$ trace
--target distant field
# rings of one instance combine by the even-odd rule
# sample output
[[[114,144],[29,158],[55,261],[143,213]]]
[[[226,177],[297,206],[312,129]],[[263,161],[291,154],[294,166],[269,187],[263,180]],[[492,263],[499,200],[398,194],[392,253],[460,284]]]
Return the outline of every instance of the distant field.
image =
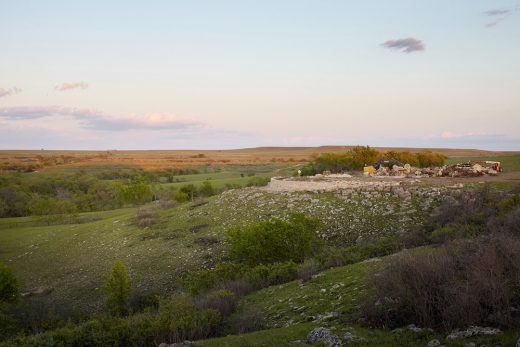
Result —
[[[321,153],[330,152],[345,152],[353,146],[323,146],[319,147],[265,147],[230,150],[165,150],[143,151],[121,151],[117,150],[97,151],[28,150],[0,150],[0,166],[7,164],[33,165],[41,164],[45,170],[89,167],[89,170],[96,166],[100,169],[128,167],[137,167],[149,170],[190,167],[196,167],[222,165],[259,165],[257,164],[304,162]],[[519,154],[519,152],[487,151],[474,149],[418,148],[391,148],[381,147],[376,149],[383,151],[394,150],[408,150],[414,152],[428,150],[438,152],[450,157],[471,156],[492,156],[514,154]]]

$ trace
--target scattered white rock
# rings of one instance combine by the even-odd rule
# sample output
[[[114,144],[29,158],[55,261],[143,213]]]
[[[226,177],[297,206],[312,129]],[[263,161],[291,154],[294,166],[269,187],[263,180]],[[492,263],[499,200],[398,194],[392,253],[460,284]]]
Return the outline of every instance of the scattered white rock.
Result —
[[[343,336],[343,340],[348,343],[349,342],[355,342],[364,340],[364,338],[357,336],[350,332],[346,332]]]
[[[454,339],[465,338],[478,335],[492,335],[501,334],[502,332],[501,330],[496,328],[486,327],[471,326],[467,329],[462,331],[456,330],[454,331],[445,338],[447,339]]]
[[[170,344],[164,343],[162,343],[158,346],[160,347],[189,347],[196,346],[196,343],[191,341],[186,341],[182,342]]]
[[[342,345],[342,341],[340,340],[338,336],[333,333],[328,329],[323,327],[319,327],[312,330],[308,335],[306,341],[310,344],[315,344],[320,343],[324,344],[329,347],[337,347]]]
[[[406,329],[416,333],[420,333],[424,331],[434,332],[433,331],[433,330],[429,328],[422,328],[418,327],[414,324],[411,324],[407,326]]]
[[[441,345],[440,341],[436,339],[432,339],[434,340],[429,341],[427,345],[425,346],[428,347],[440,347]]]

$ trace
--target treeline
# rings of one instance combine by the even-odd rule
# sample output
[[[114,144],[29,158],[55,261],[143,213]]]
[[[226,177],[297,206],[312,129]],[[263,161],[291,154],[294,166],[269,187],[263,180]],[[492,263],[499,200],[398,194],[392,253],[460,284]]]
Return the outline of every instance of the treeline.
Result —
[[[230,189],[243,188],[237,184],[227,184],[223,187],[216,188],[209,179],[199,186],[187,183],[179,187],[174,187],[160,184],[178,179],[180,175],[197,173],[197,169],[175,169],[152,172],[131,169],[129,170],[117,170],[95,173],[78,172],[73,174],[21,173],[12,173],[0,174],[0,217],[42,216],[49,224],[55,220],[66,222],[68,218],[72,223],[76,218],[75,214],[82,212],[101,211],[115,209],[127,206],[138,206],[157,199],[181,202],[192,201],[197,198],[213,196],[225,190]],[[265,186],[269,181],[269,177],[251,176],[245,186]]]
[[[152,188],[144,177],[137,176],[124,180],[103,180],[89,174],[81,173],[69,175],[23,175],[11,173],[0,175],[0,217],[17,217],[31,215],[61,215],[82,212],[106,210],[117,208],[127,205],[135,205],[144,203],[152,200],[153,196]]]
[[[414,167],[434,167],[443,165],[446,158],[443,154],[426,151],[415,153],[404,151],[394,151],[382,152],[367,146],[356,146],[345,153],[324,153],[318,156],[309,164],[301,169],[303,175],[313,175],[325,171],[329,171],[333,173],[338,173],[348,171],[361,170],[366,165],[371,165],[381,160],[397,160],[404,164],[409,164]]]
[[[0,163],[0,170],[23,172],[33,172],[43,168],[74,163],[83,162],[95,158],[105,159],[108,158],[109,154],[100,154],[98,155],[79,156],[67,155],[37,155],[33,158],[25,157],[19,157],[7,162]]]

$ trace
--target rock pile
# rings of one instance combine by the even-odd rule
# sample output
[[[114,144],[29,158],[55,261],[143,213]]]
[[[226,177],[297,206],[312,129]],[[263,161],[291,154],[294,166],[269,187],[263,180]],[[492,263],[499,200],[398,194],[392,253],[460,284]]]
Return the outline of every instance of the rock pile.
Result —
[[[474,177],[490,175],[497,175],[499,171],[477,164],[471,164],[458,164],[447,166],[432,168],[417,168],[413,167],[408,164],[401,166],[394,165],[392,168],[382,167],[370,174],[370,176],[377,177],[383,177],[388,176],[413,178],[430,177]]]
[[[319,327],[312,330],[308,335],[306,341],[309,344],[321,344],[330,347],[338,347],[342,345],[342,340],[328,329],[324,327]]]

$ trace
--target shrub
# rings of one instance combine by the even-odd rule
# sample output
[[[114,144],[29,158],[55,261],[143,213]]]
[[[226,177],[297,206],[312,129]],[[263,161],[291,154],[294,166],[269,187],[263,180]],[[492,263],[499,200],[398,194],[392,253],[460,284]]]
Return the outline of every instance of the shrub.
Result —
[[[180,192],[187,194],[188,198],[192,200],[196,197],[198,196],[198,191],[196,186],[192,184],[186,184],[180,187]]]
[[[270,178],[269,177],[253,176],[248,180],[248,181],[246,185],[248,187],[257,186],[255,187],[265,186],[270,182]]]
[[[69,324],[64,327],[40,334],[26,337],[19,337],[12,341],[12,345],[19,346],[75,346],[79,347],[98,346],[154,346],[159,342],[174,343],[188,340],[203,339],[215,334],[220,321],[219,313],[214,309],[201,310],[181,299],[168,300],[161,298],[157,312],[149,310],[127,317],[102,317],[94,318],[77,325]]]
[[[224,289],[220,289],[209,293],[205,295],[197,297],[193,300],[193,304],[200,310],[213,309],[219,312],[221,317],[227,317],[234,311],[237,300],[236,296],[233,292]]]
[[[165,342],[178,342],[182,341],[206,338],[214,333],[220,321],[220,315],[215,309],[199,310],[193,305],[180,300],[163,300],[160,305],[157,317],[158,329],[162,334],[162,339],[154,339]]]
[[[245,272],[245,267],[244,265],[229,263],[220,263],[213,269],[194,271],[189,272],[180,282],[181,286],[193,294],[199,294],[216,287],[220,283],[237,279]]]
[[[278,219],[256,223],[244,228],[235,228],[228,231],[231,245],[229,251],[230,256],[238,260],[244,261],[251,266],[259,264],[264,264],[278,262],[292,261],[300,263],[307,257],[316,252],[316,248],[320,244],[316,236],[316,231],[319,223],[316,219],[312,219],[298,213],[294,213],[290,215],[289,220],[285,221]]]
[[[101,289],[106,294],[108,307],[113,314],[120,315],[126,313],[128,301],[131,291],[131,284],[127,276],[127,272],[125,267],[121,261],[117,261],[113,263],[112,269],[110,274],[104,277],[104,283]]]
[[[238,295],[245,292],[249,292],[253,288],[260,288],[274,284],[284,283],[293,280],[297,278],[297,266],[294,262],[290,261],[289,262],[279,263],[261,264],[254,267],[249,267],[244,264],[224,263],[220,263],[213,269],[195,271],[189,272],[184,278],[179,281],[180,286],[195,295],[207,292],[213,289],[226,289]]]
[[[244,334],[249,332],[261,330],[265,327],[265,318],[262,312],[257,310],[253,308],[249,308],[243,311],[232,315],[229,320],[230,329],[232,333],[237,334]]]
[[[19,286],[16,278],[12,272],[4,263],[0,262],[0,306],[5,303],[12,303],[17,301],[19,297]]]
[[[516,207],[518,208],[513,209],[507,213],[498,217],[491,219],[488,223],[488,228],[492,231],[505,232],[509,232],[520,236],[520,207]]]
[[[134,223],[141,228],[144,228],[152,226],[155,222],[155,212],[152,210],[148,208],[139,208],[134,216]]]
[[[520,328],[520,239],[504,234],[490,234],[473,239],[461,240],[444,245],[438,250],[402,255],[391,260],[372,280],[379,300],[374,304],[366,304],[364,312],[364,319],[373,325],[391,327],[412,324],[446,330],[474,325],[491,325],[512,328]]]
[[[215,190],[211,182],[206,180],[203,183],[199,190],[199,194],[203,196],[209,197],[215,195]]]
[[[444,162],[446,158],[444,155],[438,153],[434,153],[429,151],[423,151],[425,152],[416,153],[417,162],[419,167],[438,167],[444,165]]]
[[[317,274],[319,272],[319,268],[317,262],[313,259],[309,259],[299,266],[297,272],[299,280],[300,279],[304,282],[308,281],[311,279],[313,275]]]
[[[190,200],[190,196],[186,193],[181,191],[177,191],[174,195],[175,202],[176,201],[180,203],[186,202]]]
[[[459,224],[485,224],[490,217],[497,214],[497,207],[500,201],[504,200],[504,193],[493,190],[487,185],[480,189],[472,191],[463,191],[455,192],[450,195],[446,195],[440,202],[439,206],[433,210],[427,222],[427,226],[432,230],[454,223]]]
[[[269,264],[268,267],[268,274],[267,279],[268,285],[271,285],[285,283],[293,280],[297,278],[297,264],[291,261],[290,262]]]
[[[443,242],[454,239],[468,237],[477,235],[485,231],[485,226],[480,225],[468,224],[449,224],[445,226],[435,230],[431,234],[433,241],[438,242]]]
[[[249,281],[245,279],[242,278],[234,280],[230,280],[222,283],[217,287],[219,288],[227,290],[235,294],[237,297],[245,295],[251,292],[255,289],[254,285]]]

